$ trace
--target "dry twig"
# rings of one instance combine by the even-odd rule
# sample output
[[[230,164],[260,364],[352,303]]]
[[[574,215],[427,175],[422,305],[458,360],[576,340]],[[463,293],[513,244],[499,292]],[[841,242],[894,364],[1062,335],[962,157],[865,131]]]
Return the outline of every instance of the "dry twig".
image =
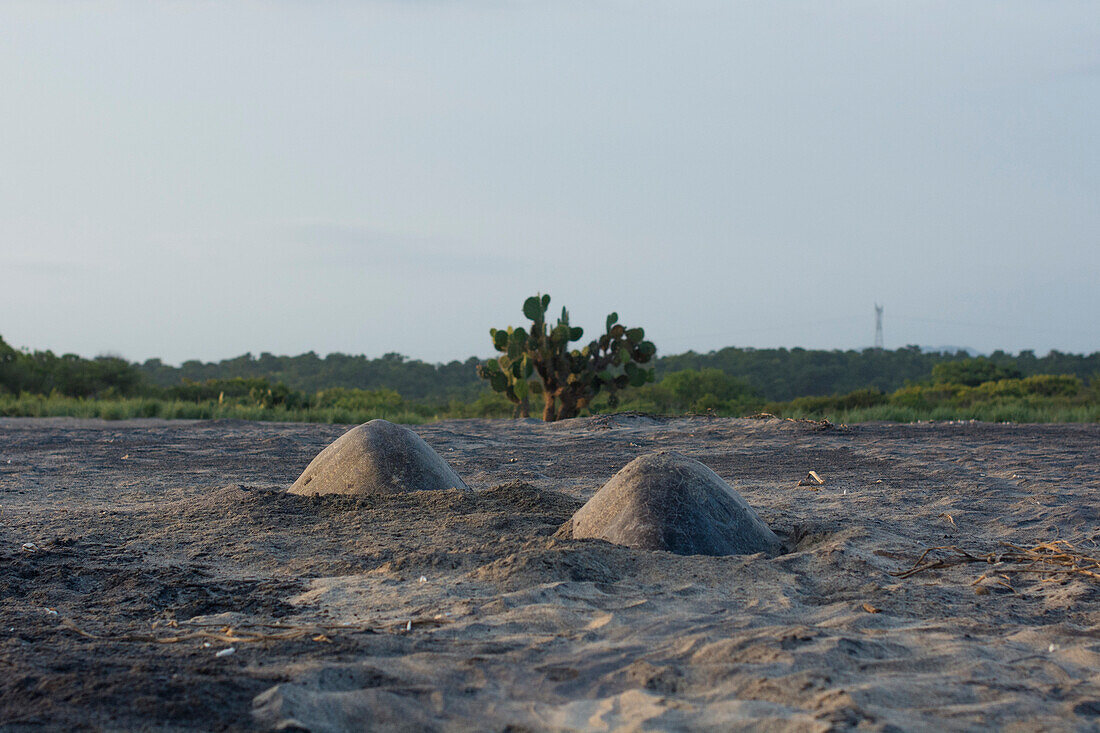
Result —
[[[331,643],[330,633],[343,631],[365,633],[393,632],[394,628],[385,628],[368,626],[335,624],[293,625],[260,623],[251,625],[248,629],[235,628],[222,624],[192,624],[198,629],[161,637],[154,634],[93,634],[82,629],[70,619],[63,618],[59,620],[61,626],[85,638],[103,641],[119,641],[170,644],[199,639],[230,644],[249,643],[268,641],[287,641],[307,637],[314,641]],[[418,617],[399,624],[401,630],[407,630],[413,626],[439,626],[450,622],[446,618]],[[170,623],[172,627],[178,628],[178,623]]]
[[[1079,575],[1100,581],[1100,559],[1085,554],[1067,541],[1055,540],[1030,547],[1023,547],[1009,543],[1002,543],[1007,549],[1000,552],[979,553],[968,551],[956,546],[939,546],[925,549],[910,569],[889,573],[896,577],[905,579],[923,571],[947,568],[972,563],[983,563],[996,566],[996,574],[1006,579],[1008,573],[1033,573],[1047,576],[1062,575]],[[991,575],[992,571],[979,577],[977,583]],[[936,552],[949,553],[942,556],[935,556]]]

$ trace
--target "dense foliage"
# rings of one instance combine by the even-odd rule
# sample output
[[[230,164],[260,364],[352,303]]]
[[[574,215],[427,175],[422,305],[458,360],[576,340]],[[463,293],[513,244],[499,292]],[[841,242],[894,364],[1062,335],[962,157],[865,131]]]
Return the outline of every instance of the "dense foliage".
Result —
[[[913,382],[928,379],[935,365],[966,360],[969,356],[964,352],[950,354],[922,351],[915,345],[894,350],[865,349],[861,351],[786,349],[758,349],[730,347],[704,354],[692,352],[660,358],[656,363],[658,377],[678,370],[714,368],[744,379],[767,400],[779,401],[804,396],[843,394],[865,388],[891,392]],[[1072,374],[1084,379],[1100,373],[1100,351],[1088,355],[1075,355],[1052,351],[1046,357],[1037,357],[1032,351],[1024,351],[1015,357],[997,350],[987,358],[992,364],[1019,371],[1022,376],[1042,374]]]
[[[1094,378],[1089,385],[1075,375],[1034,375],[1030,377],[999,379],[974,385],[931,380],[907,386],[888,394],[874,389],[859,390],[845,395],[827,397],[815,396],[797,398],[788,402],[766,404],[763,410],[780,416],[802,418],[827,418],[836,422],[856,422],[868,420],[892,420],[896,421],[973,419],[987,421],[1040,422],[1100,422],[1100,379]]]
[[[179,368],[164,364],[158,359],[150,359],[137,367],[153,386],[169,387],[180,384],[182,380],[201,382],[211,379],[244,378],[264,378],[276,383],[281,382],[293,389],[309,392],[336,387],[366,389],[392,389],[409,399],[426,400],[473,399],[485,389],[474,371],[479,361],[475,356],[466,360],[434,365],[393,353],[372,360],[362,355],[330,354],[322,358],[313,352],[292,356],[276,356],[265,352],[256,357],[249,353],[219,362],[186,361]]]
[[[911,347],[894,351],[831,351],[726,349],[704,355],[690,353],[657,359],[657,381],[616,386],[617,408],[606,391],[589,397],[581,414],[631,409],[661,414],[708,413],[737,416],[763,411],[790,417],[827,417],[833,421],[947,419],[1035,421],[1100,421],[1100,352],[1086,356],[1052,352],[1043,358],[1026,351],[1014,358],[999,351],[985,358],[925,353]],[[248,355],[215,364],[188,362],[176,369],[152,360],[140,366],[109,355],[95,358],[16,350],[0,339],[0,415],[67,415],[109,417],[221,417],[354,423],[377,417],[406,422],[420,422],[447,417],[504,417],[513,413],[513,404],[482,382],[474,371],[478,359],[435,366],[391,354],[375,360],[344,355],[252,358]],[[541,380],[531,380],[531,393],[541,395]]]
[[[690,352],[654,358],[658,378],[675,371],[715,369],[744,380],[766,400],[788,400],[802,396],[843,394],[866,387],[889,392],[929,377],[935,365],[965,360],[967,353],[922,352],[917,346],[910,346],[895,350],[831,350],[726,348],[704,354]],[[474,371],[479,361],[476,357],[437,366],[391,353],[373,360],[361,355],[331,354],[322,358],[311,352],[296,356],[274,356],[265,352],[258,358],[248,354],[218,362],[188,361],[176,368],[154,359],[136,367],[152,384],[167,387],[187,379],[200,382],[212,378],[261,377],[307,392],[333,387],[369,389],[393,389],[410,400],[471,400],[487,388]],[[1039,374],[1072,374],[1085,379],[1100,373],[1100,351],[1086,356],[1053,351],[1042,358],[1027,350],[1014,357],[998,350],[987,358],[996,365],[1017,369],[1024,377]]]
[[[109,397],[133,395],[141,389],[143,380],[135,366],[118,357],[102,356],[88,360],[73,354],[58,356],[50,351],[19,352],[0,338],[0,392],[46,394],[54,392],[76,397]]]
[[[660,381],[631,390],[625,395],[621,404],[622,408],[644,412],[667,415],[697,413],[710,413],[735,416],[745,415],[758,410],[763,401],[758,392],[744,380],[727,374],[717,369],[689,370],[667,373]]]
[[[1023,376],[1019,369],[1003,364],[998,364],[987,358],[980,357],[965,359],[961,361],[940,363],[935,365],[932,370],[932,379],[934,383],[957,384],[974,387],[989,382],[1012,379],[1018,379]]]

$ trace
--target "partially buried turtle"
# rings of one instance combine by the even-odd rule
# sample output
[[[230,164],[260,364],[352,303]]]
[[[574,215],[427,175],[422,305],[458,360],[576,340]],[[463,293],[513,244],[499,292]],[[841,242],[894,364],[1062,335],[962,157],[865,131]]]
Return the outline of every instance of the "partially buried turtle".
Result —
[[[351,429],[329,445],[317,455],[288,491],[298,495],[335,494],[358,496],[380,495],[419,490],[471,490],[447,463],[418,435],[409,429],[378,418]]]
[[[663,451],[636,458],[609,480],[559,531],[559,535],[577,539],[595,538],[641,550],[661,550],[683,555],[731,555],[764,552],[771,554],[781,551],[782,543],[738,493],[709,468],[699,462],[673,451]]]

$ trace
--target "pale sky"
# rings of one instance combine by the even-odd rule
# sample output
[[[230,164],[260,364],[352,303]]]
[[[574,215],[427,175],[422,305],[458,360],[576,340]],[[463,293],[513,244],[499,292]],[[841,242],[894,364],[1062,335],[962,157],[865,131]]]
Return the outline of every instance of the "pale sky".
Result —
[[[728,346],[858,348],[872,344],[875,301],[885,305],[885,344],[1092,352],[1100,343],[1100,2],[981,0],[929,2],[661,2],[614,0],[509,0],[49,2],[0,3],[0,334],[12,345],[89,355],[111,352],[136,360],[220,359],[245,353],[402,353],[434,362],[490,353],[488,327],[521,323],[524,296],[547,291],[591,337],[612,309],[629,325],[643,325],[663,354]]]

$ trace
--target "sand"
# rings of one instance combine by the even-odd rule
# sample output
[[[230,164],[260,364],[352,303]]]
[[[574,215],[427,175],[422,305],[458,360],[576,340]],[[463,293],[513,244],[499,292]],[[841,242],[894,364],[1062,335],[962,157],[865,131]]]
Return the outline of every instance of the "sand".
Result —
[[[302,497],[285,492],[315,455],[349,426],[163,421],[0,420],[0,729],[228,729],[557,730],[979,730],[1092,730],[1100,725],[1100,584],[1078,576],[1010,576],[1011,590],[993,578],[972,584],[989,566],[971,565],[895,578],[925,546],[953,544],[979,551],[1062,538],[1092,549],[1100,532],[1100,425],[870,424],[843,430],[782,421],[616,417],[543,424],[535,421],[452,421],[416,428],[474,491],[415,491],[381,497]],[[554,539],[553,533],[631,458],[669,448],[703,462],[733,487],[789,546],[785,554],[708,557],[635,550],[600,541]],[[817,490],[796,485],[811,469],[827,481]]]

